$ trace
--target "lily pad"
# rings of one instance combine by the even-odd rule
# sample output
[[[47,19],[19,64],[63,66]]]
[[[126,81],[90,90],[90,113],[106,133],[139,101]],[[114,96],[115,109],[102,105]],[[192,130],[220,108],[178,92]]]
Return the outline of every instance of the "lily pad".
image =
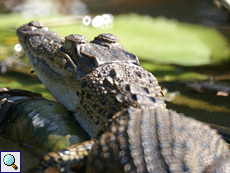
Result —
[[[91,40],[97,35],[103,32],[107,32],[115,34],[119,39],[121,44],[126,50],[135,54],[139,57],[140,60],[147,60],[156,63],[171,64],[175,64],[187,66],[205,65],[220,62],[224,60],[229,60],[230,54],[229,44],[225,37],[218,32],[217,30],[203,26],[191,24],[180,23],[174,20],[169,20],[163,17],[155,18],[133,14],[131,15],[121,15],[115,17],[113,28],[105,30],[99,28],[89,27],[82,29],[80,24],[60,26],[54,26],[49,28],[62,36],[75,33],[84,35]]]

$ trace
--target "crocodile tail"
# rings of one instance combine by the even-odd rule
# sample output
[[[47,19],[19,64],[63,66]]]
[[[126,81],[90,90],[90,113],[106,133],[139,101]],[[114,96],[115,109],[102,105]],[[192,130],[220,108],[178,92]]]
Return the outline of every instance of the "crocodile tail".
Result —
[[[229,155],[227,144],[224,141],[218,134],[207,125],[191,118],[186,117],[171,110],[160,107],[155,107],[135,108],[131,107],[116,114],[110,124],[110,131],[102,135],[93,148],[91,153],[88,158],[88,164],[86,167],[87,172],[159,172],[169,172],[173,173],[182,172],[203,172],[211,165],[215,164],[216,160]]]

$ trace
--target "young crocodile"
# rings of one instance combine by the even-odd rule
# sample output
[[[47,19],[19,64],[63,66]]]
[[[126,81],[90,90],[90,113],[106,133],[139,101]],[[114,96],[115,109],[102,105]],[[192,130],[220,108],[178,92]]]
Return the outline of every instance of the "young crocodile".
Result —
[[[213,130],[207,125],[191,118],[186,117],[171,110],[166,109],[162,97],[162,93],[155,77],[150,73],[141,67],[136,56],[125,51],[123,47],[118,43],[118,38],[111,34],[101,34],[89,43],[84,36],[78,35],[69,35],[63,39],[43,25],[39,22],[31,22],[18,28],[17,33],[19,41],[27,55],[32,67],[39,78],[51,92],[57,100],[69,110],[73,112],[76,119],[84,129],[91,136],[92,140],[84,142],[56,152],[50,153],[44,156],[39,168],[43,170],[50,166],[58,166],[62,172],[69,171],[71,166],[82,162],[86,162],[86,172],[192,172],[196,173],[203,172],[230,172],[230,159],[228,147],[225,141]]]

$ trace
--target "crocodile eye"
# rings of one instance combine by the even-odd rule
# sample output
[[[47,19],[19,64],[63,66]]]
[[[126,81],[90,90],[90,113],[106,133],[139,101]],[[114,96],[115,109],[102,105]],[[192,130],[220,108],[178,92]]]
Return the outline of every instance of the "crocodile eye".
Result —
[[[115,35],[108,33],[102,33],[104,34],[99,34],[98,36],[94,38],[94,41],[98,40],[99,41],[111,43],[118,43],[119,41],[119,40]]]
[[[70,35],[65,37],[65,41],[66,40],[70,41],[76,44],[83,44],[87,43],[87,39],[82,35],[76,34],[72,34]]]
[[[71,49],[73,45],[74,44],[70,41],[69,40],[65,40],[64,45],[64,49],[67,50]]]

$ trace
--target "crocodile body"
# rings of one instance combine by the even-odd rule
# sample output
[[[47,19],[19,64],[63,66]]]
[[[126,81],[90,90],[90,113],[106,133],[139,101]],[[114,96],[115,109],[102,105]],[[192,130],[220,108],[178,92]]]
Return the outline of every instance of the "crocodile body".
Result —
[[[68,111],[59,103],[42,98],[40,94],[30,92],[18,89],[14,90],[5,88],[0,88],[0,132],[7,136],[11,139],[16,139],[17,141],[25,146],[29,146],[36,151],[40,151],[41,154],[47,152],[54,151],[63,148],[63,146],[69,146],[78,142],[82,142],[89,139],[87,135],[79,126],[70,112]]]
[[[76,119],[84,130],[90,135],[91,140],[45,155],[40,164],[39,169],[43,170],[50,166],[58,166],[62,172],[69,172],[80,163],[86,163],[86,172],[197,172],[230,172],[230,159],[228,147],[225,141],[213,130],[207,125],[165,108],[165,104],[162,98],[162,92],[155,77],[150,73],[141,67],[136,56],[125,51],[123,47],[118,43],[118,38],[111,34],[101,34],[90,42],[83,36],[79,35],[70,35],[63,39],[43,25],[39,22],[31,22],[18,28],[17,33],[20,43],[23,47],[36,74],[61,104],[74,113]]]

